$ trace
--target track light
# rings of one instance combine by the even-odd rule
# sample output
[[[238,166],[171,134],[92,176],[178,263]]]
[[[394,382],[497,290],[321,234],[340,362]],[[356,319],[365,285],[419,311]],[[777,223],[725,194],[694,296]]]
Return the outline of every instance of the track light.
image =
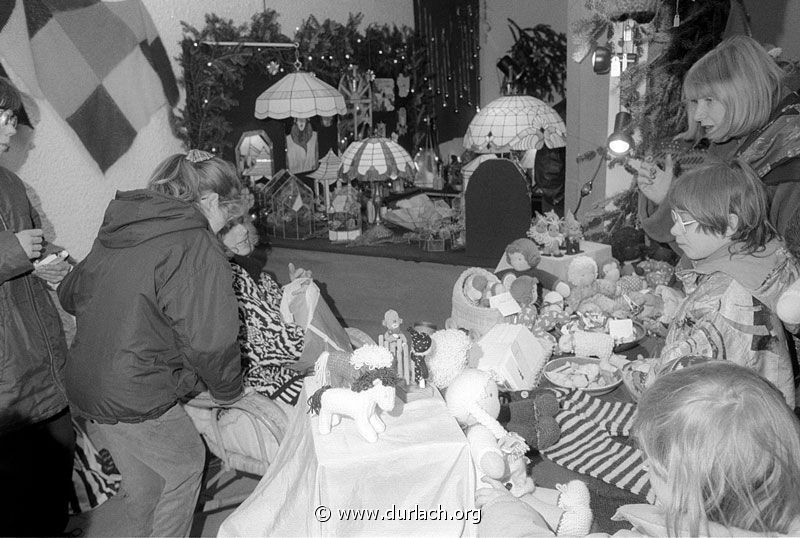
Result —
[[[592,63],[594,74],[606,74],[610,72],[612,55],[610,49],[605,46],[597,46],[592,55]]]
[[[607,147],[614,156],[622,156],[627,154],[634,146],[634,141],[630,133],[631,121],[632,119],[630,113],[621,111],[615,115],[614,130],[608,139]]]

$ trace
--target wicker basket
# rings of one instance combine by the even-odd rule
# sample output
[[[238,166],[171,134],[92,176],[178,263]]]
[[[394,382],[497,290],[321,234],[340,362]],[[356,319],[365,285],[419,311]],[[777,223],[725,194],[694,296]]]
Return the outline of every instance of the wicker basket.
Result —
[[[463,292],[463,287],[466,279],[473,275],[479,274],[485,276],[489,285],[501,282],[494,274],[482,268],[474,267],[466,270],[461,274],[454,285],[452,297],[452,313],[448,325],[452,327],[469,330],[477,339],[487,332],[495,325],[505,319],[497,309],[472,305]]]

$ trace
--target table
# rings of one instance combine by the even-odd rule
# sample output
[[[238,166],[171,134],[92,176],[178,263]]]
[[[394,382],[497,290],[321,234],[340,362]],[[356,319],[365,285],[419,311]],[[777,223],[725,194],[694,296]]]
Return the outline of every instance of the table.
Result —
[[[312,379],[308,377],[284,440],[274,461],[250,497],[225,520],[219,530],[219,537],[249,536],[406,535],[474,535],[476,528],[469,517],[461,521],[448,519],[459,511],[474,510],[475,474],[467,441],[437,392],[434,397],[404,404],[398,399],[394,412],[381,414],[387,428],[376,443],[368,443],[358,434],[351,419],[345,419],[326,436],[319,434],[317,417],[308,414],[305,402],[314,388]],[[338,511],[348,509],[380,510],[378,520],[366,521],[340,519]],[[331,519],[324,523],[317,521],[315,511],[321,504],[330,509]],[[416,515],[423,510],[431,510],[437,514],[437,520],[418,521]],[[439,519],[444,512],[448,520]]]
[[[381,324],[386,310],[395,309],[408,327],[416,321],[429,321],[442,329],[452,310],[452,292],[454,284],[463,271],[473,266],[493,267],[498,261],[467,257],[463,252],[427,252],[410,245],[387,244],[374,247],[348,247],[319,239],[300,241],[271,238],[272,248],[267,257],[266,269],[275,274],[281,283],[287,282],[287,263],[311,270],[332,310],[347,326],[361,329],[375,339],[386,330]]]

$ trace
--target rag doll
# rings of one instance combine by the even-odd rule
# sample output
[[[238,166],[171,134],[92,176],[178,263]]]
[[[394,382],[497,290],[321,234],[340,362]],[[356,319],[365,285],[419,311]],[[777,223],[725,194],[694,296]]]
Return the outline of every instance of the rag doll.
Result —
[[[536,304],[538,296],[536,279],[527,275],[524,275],[517,278],[511,283],[509,291],[522,310],[513,316],[512,323],[522,325],[532,331],[538,314]]]
[[[508,289],[515,278],[525,275],[535,278],[543,288],[559,292],[562,296],[566,297],[570,295],[570,286],[555,275],[546,271],[536,268],[542,258],[538,248],[533,240],[526,238],[521,238],[513,241],[506,247],[504,256],[507,267],[496,270],[495,274],[504,285]]]

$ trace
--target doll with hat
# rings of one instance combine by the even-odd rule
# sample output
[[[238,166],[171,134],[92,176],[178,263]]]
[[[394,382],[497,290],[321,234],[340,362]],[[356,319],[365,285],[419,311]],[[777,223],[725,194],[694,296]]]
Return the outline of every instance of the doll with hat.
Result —
[[[525,275],[535,278],[543,288],[556,291],[565,297],[570,296],[570,286],[553,274],[537,268],[541,258],[541,254],[535,242],[528,238],[521,238],[513,241],[507,245],[503,259],[494,273],[508,290],[515,278]]]

